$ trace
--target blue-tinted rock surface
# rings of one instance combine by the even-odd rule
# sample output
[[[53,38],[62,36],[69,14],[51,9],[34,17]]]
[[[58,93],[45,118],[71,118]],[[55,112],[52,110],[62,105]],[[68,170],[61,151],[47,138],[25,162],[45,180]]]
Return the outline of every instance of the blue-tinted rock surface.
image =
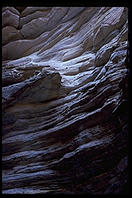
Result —
[[[2,136],[2,194],[9,194],[64,193],[71,194],[85,193],[92,194],[122,194],[128,183],[128,69],[126,65],[128,38],[128,23],[127,8],[121,7],[21,7],[3,7],[2,12],[3,27],[2,34],[2,59],[2,103],[3,101],[2,112],[3,127]]]

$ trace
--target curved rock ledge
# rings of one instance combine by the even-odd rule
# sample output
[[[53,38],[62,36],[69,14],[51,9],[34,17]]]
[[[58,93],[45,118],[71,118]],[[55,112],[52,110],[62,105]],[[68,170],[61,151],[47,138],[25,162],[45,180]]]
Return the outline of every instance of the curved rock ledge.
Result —
[[[64,193],[71,194],[79,194],[83,193],[92,194],[124,194],[128,184],[128,61],[127,57],[128,43],[128,8],[120,7],[7,7],[2,8],[2,59],[2,120],[3,124],[2,139],[2,194],[37,194],[41,193],[48,194]]]

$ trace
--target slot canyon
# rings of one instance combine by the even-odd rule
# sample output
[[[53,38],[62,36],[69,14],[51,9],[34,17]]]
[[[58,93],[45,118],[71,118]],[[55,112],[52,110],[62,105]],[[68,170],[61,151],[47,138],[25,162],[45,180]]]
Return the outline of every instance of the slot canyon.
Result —
[[[128,191],[128,161],[129,97],[129,59],[128,26],[128,7],[11,7],[2,7],[2,194],[88,194],[92,195],[105,194],[126,194]]]

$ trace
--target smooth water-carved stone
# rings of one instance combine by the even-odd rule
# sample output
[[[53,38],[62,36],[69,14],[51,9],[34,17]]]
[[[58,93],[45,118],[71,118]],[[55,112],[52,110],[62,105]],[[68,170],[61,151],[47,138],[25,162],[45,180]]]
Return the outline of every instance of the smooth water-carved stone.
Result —
[[[5,10],[8,10],[17,15],[20,15],[19,11],[13,7],[3,7],[2,10],[3,13]]]
[[[19,31],[20,30],[18,30],[15,28],[11,26],[7,26],[3,28],[2,31],[2,44],[5,45],[10,42],[12,41],[19,40],[23,38]]]
[[[16,28],[19,26],[19,16],[16,14],[15,14],[9,10],[8,9],[6,10],[2,13],[2,27],[8,26],[12,26]]]
[[[40,35],[40,34],[44,32],[45,29],[46,31],[47,22],[47,18],[45,17],[40,17],[42,18],[38,17],[40,18],[34,19],[30,22],[24,25],[23,26],[21,30],[20,31],[24,38],[28,39],[31,38],[31,39],[35,38]]]
[[[24,7],[26,8],[22,11],[21,16],[23,17],[27,15],[31,14],[36,11],[46,11],[52,8],[50,7]]]
[[[125,21],[124,19],[125,13],[126,15],[126,10],[123,8],[118,8],[114,7],[110,9],[108,13],[109,13],[103,20],[101,25],[98,28],[96,33],[95,34],[93,42],[97,49],[101,46],[101,42],[102,40],[102,45],[105,41],[105,40],[109,33],[110,33],[115,29],[119,28],[119,26],[123,25]]]
[[[60,193],[73,194],[85,193],[94,195],[99,194],[122,194],[128,183],[128,114],[129,110],[128,89],[129,68],[128,63],[128,17],[127,13],[128,9],[123,7],[14,7],[3,7],[3,32],[2,41],[3,45],[2,50],[2,158],[2,194],[36,194],[40,193],[49,194],[56,194]],[[18,15],[20,23],[17,23],[17,17]],[[22,34],[22,38],[18,37]]]
[[[103,65],[107,63],[110,57],[112,52],[116,46],[115,44],[113,45],[112,46],[110,42],[110,45],[109,43],[105,45],[102,46],[104,47],[101,47],[98,51],[96,55],[95,62],[96,66],[98,66]]]
[[[63,19],[63,23],[64,22],[71,19],[81,12],[86,8],[84,7],[73,7],[69,9],[67,14],[66,15]]]
[[[59,98],[59,93],[61,78],[59,74],[60,73],[50,73],[45,71],[43,74],[38,74],[38,75],[33,77],[28,80],[24,81],[20,83],[16,83],[13,85],[8,86],[3,88],[2,90],[2,94],[3,96],[6,100],[8,102],[19,101],[17,102],[21,101],[21,103],[27,103],[42,102],[57,98],[58,96]]]
[[[34,41],[33,43],[30,39],[29,41],[27,40],[19,40],[11,42],[4,46],[3,47],[2,52],[2,56],[3,60],[12,60],[18,58],[23,57],[23,55],[25,52],[26,51],[32,47],[33,45],[34,47]],[[10,49],[14,48],[13,49],[13,50]]]
[[[48,14],[48,11],[37,11],[33,13],[24,17],[20,18],[20,22],[19,26],[21,29],[23,25],[28,23],[32,20],[37,18],[44,17]]]
[[[12,70],[7,69],[9,70],[4,70],[3,68],[2,77],[2,86],[4,87],[15,83],[19,82],[23,80],[23,72],[18,72],[20,71],[13,69],[15,70],[10,69]]]

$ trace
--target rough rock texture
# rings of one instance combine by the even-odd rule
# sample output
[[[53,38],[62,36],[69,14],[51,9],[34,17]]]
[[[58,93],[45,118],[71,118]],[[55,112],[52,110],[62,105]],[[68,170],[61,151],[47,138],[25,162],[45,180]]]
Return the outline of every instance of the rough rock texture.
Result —
[[[121,7],[17,7],[4,7],[2,10],[2,59],[2,101],[3,105],[2,110],[3,129],[2,134],[2,191],[4,194],[25,193],[31,194],[40,193],[67,193],[76,194],[80,193],[97,194],[119,194],[124,193],[128,183],[128,68],[127,64],[128,24],[127,8]]]

